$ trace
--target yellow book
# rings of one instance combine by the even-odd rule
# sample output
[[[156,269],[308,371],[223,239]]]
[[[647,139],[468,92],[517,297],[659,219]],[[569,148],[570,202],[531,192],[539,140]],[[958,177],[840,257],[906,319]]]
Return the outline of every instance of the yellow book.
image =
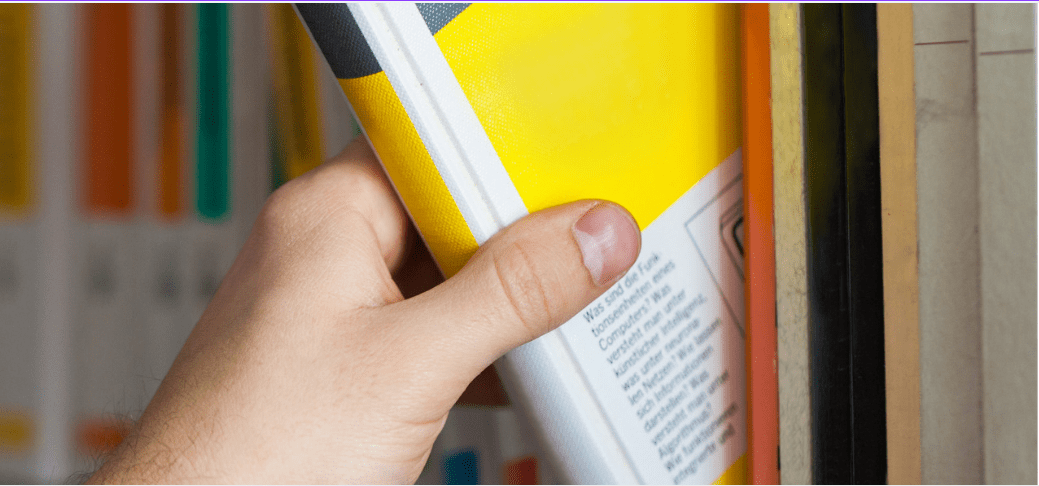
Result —
[[[697,483],[745,481],[746,423],[745,413],[739,14],[738,5],[446,4],[299,4],[298,10],[335,73],[356,116],[438,264],[447,276],[454,274],[490,235],[530,212],[584,198],[610,199],[630,209],[643,231],[642,254],[626,277],[559,329],[506,355],[497,365],[512,400],[526,408],[565,481],[581,483]]]
[[[23,483],[42,481],[34,468],[39,448],[38,431],[40,405],[36,391],[40,384],[40,374],[33,364],[40,342],[37,321],[39,303],[36,298],[39,233],[39,221],[36,146],[36,85],[38,81],[35,42],[38,32],[36,6],[23,4],[2,4],[0,8],[0,141],[0,323],[0,397],[0,482]]]
[[[34,120],[32,109],[34,99],[32,87],[34,66],[32,54],[33,28],[33,6],[24,4],[8,4],[0,8],[0,59],[6,67],[0,77],[0,212],[18,215],[28,210],[33,201],[32,152],[33,144],[32,127]]]
[[[318,85],[312,48],[306,32],[291,5],[273,4],[268,6],[271,30],[273,69],[275,92],[276,124],[279,137],[279,146],[284,164],[284,180],[290,180],[319,165],[324,158],[318,97]]]

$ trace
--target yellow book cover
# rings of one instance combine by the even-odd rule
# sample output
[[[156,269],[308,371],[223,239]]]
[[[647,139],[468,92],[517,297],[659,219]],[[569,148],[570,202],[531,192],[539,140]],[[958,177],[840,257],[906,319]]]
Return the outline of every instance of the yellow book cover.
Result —
[[[637,263],[620,282],[558,330],[509,353],[497,365],[512,400],[526,408],[564,480],[580,483],[745,483],[746,428],[744,342],[739,5],[451,4],[369,4],[298,4],[297,8],[340,83],[357,118],[439,266],[448,277],[459,270],[478,247],[494,233],[529,212],[584,198],[610,199],[628,208],[643,228],[643,247]]]

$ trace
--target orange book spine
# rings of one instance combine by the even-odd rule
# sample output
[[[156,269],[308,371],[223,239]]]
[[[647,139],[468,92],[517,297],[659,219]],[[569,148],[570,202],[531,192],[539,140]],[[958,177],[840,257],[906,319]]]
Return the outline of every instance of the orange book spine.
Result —
[[[184,206],[182,188],[185,182],[184,175],[183,139],[185,132],[185,111],[182,100],[181,65],[182,48],[180,38],[181,8],[180,4],[162,4],[161,9],[162,53],[160,87],[162,118],[161,143],[158,173],[158,211],[165,219],[174,220],[182,213]]]
[[[86,48],[87,84],[87,158],[85,205],[92,214],[104,213],[127,214],[131,208],[132,107],[131,24],[131,4],[99,4],[88,6],[85,25],[89,31]]]
[[[779,445],[778,386],[776,353],[777,339],[775,313],[775,270],[773,224],[773,185],[770,83],[769,4],[746,4],[741,9],[744,134],[745,261],[747,274],[745,294],[748,320],[747,347],[748,449],[748,474],[752,484],[779,484],[778,449]]]
[[[86,270],[86,285],[75,332],[77,359],[87,364],[78,368],[79,418],[75,439],[79,451],[88,457],[109,452],[126,436],[128,422],[109,417],[106,413],[112,391],[120,388],[127,376],[133,376],[132,361],[125,348],[131,338],[128,313],[124,311],[128,297],[126,249],[130,247],[127,220],[134,210],[133,137],[133,6],[129,4],[93,4],[84,6],[84,30],[85,108],[84,119],[85,141],[80,198],[87,223],[83,227],[86,243],[77,257],[91,263]]]

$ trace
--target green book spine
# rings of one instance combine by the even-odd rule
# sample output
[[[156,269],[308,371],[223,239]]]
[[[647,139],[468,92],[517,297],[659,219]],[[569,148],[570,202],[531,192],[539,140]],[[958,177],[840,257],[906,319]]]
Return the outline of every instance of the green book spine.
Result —
[[[229,8],[227,4],[210,3],[198,5],[198,105],[196,179],[196,209],[203,219],[218,220],[225,218],[230,208],[230,159],[229,88],[230,84],[229,27]]]

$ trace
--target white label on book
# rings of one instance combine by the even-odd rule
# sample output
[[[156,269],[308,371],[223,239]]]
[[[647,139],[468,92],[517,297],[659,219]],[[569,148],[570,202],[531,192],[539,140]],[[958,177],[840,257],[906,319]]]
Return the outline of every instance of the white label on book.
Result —
[[[560,329],[581,366],[588,386],[592,388],[622,445],[642,480],[650,484],[715,482],[746,450],[742,177],[740,151],[736,151],[688,191],[643,231],[642,249],[637,262],[619,282]]]
[[[0,389],[0,418],[7,412],[30,413],[37,405],[37,372],[32,362],[37,351],[36,302],[35,289],[37,285],[35,270],[37,263],[35,226],[30,223],[0,221],[0,325]],[[4,454],[6,436],[0,431],[0,457]]]
[[[189,328],[185,322],[186,280],[182,254],[185,250],[182,240],[185,232],[181,229],[184,224],[172,225],[152,221],[148,224],[142,265],[146,268],[138,289],[140,302],[146,307],[143,317],[146,355],[141,373],[145,381],[144,402],[148,404],[184,343]]]
[[[134,291],[132,281],[136,261],[133,251],[134,228],[131,223],[91,219],[82,226],[84,244],[78,248],[80,269],[81,301],[82,308],[76,317],[77,335],[77,381],[81,419],[92,419],[108,414],[122,415],[139,412],[144,406],[139,402],[141,382],[137,378],[140,330],[133,320],[133,305]]]

